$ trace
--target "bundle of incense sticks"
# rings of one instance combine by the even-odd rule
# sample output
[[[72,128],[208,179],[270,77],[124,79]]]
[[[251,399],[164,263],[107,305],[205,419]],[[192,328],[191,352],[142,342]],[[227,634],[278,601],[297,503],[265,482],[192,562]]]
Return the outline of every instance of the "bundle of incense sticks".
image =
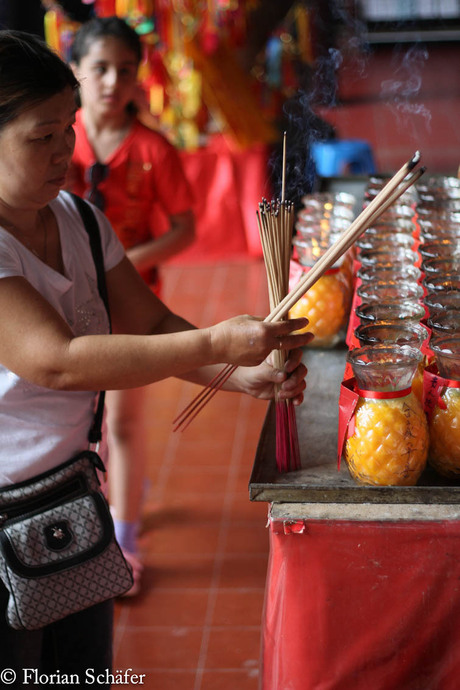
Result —
[[[291,253],[294,216],[294,208],[292,202],[277,199],[269,203],[264,199],[259,205],[257,219],[267,277],[269,295],[270,309],[274,309],[288,293],[289,285],[289,272]],[[276,461],[279,472],[284,472],[300,468],[300,456],[295,408],[291,400],[285,400],[279,399],[279,393],[280,385],[275,386],[276,443]],[[276,368],[282,370],[289,355],[286,351],[275,350],[272,354],[273,364]]]
[[[361,213],[332,245],[304,275],[300,281],[270,313],[266,318],[265,322],[272,322],[280,320],[287,315],[289,311],[294,305],[331,266],[350,248],[363,232],[375,222],[404,192],[418,180],[425,171],[425,168],[414,169],[420,161],[420,154],[418,150],[387,183]],[[179,429],[184,430],[225,383],[237,367],[229,364],[222,369],[176,418],[173,422],[175,431]]]

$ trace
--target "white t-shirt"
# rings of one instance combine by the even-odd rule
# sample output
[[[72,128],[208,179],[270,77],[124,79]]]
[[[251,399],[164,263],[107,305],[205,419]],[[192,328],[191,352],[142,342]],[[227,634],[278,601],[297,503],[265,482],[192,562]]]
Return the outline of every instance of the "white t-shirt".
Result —
[[[19,377],[0,364],[0,487],[27,479],[52,468],[88,447],[88,431],[92,422],[96,397],[96,392],[56,391],[39,386]],[[64,267],[64,276],[50,268],[0,226],[0,277],[23,276],[55,309],[69,325],[75,336],[108,333],[109,327],[105,308],[98,292],[96,270],[90,248],[88,235],[72,199],[65,191],[49,204],[58,222]],[[93,207],[99,223],[106,272],[117,265],[123,258],[124,250],[105,216]],[[102,457],[106,459],[107,450],[105,445],[100,450]]]

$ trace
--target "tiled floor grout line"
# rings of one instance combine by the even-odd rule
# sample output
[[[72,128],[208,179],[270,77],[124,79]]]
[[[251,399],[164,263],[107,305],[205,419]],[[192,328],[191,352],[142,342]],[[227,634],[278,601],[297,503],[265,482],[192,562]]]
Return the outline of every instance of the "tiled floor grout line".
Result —
[[[175,416],[181,412],[190,401],[189,397],[190,393],[190,386],[184,383],[181,388],[171,422],[171,431],[165,449],[160,471],[156,481],[152,493],[158,501],[161,499],[166,485],[170,477],[180,440],[181,431],[173,432],[172,423]],[[204,307],[201,314],[201,323],[205,323],[208,317],[210,301],[204,299]],[[211,286],[220,284],[222,282],[221,271],[214,271]]]
[[[222,508],[219,535],[215,552],[212,580],[209,589],[208,604],[203,627],[203,634],[201,648],[198,660],[194,690],[201,690],[202,686],[203,674],[206,668],[206,662],[209,644],[211,626],[218,590],[219,592],[218,582],[221,574],[225,552],[225,544],[230,524],[229,515],[231,507],[231,496],[236,480],[237,472],[240,464],[242,443],[240,442],[246,433],[247,428],[248,414],[242,414],[249,403],[247,399],[242,396],[240,400],[240,407],[232,447],[225,497]]]
[[[126,623],[129,616],[129,611],[127,607],[122,607],[118,616],[117,615],[116,624],[114,629],[113,650],[113,659],[115,660],[117,654],[119,650],[124,633],[127,628],[128,627]]]

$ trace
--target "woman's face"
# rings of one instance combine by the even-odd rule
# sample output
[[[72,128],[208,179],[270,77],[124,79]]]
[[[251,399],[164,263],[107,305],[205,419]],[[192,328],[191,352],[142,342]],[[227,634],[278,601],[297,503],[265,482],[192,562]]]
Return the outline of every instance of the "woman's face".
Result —
[[[91,45],[88,51],[78,65],[72,65],[77,78],[80,82],[80,93],[83,108],[89,108],[101,115],[111,116],[122,114],[125,110],[127,105],[134,99],[135,93],[138,65],[135,53],[121,40],[112,36],[96,39]]]
[[[73,130],[76,108],[74,91],[69,87],[37,105],[28,108],[0,130],[0,201],[13,208],[40,208],[56,197],[66,183],[66,178],[75,143],[75,135]]]

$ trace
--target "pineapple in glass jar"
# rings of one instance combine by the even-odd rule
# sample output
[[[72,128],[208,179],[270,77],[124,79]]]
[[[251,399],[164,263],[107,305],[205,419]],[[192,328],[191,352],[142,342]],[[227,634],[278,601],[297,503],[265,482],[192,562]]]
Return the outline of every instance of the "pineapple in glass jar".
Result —
[[[306,330],[316,335],[310,347],[332,347],[344,339],[351,306],[353,287],[348,258],[344,257],[340,264],[326,271],[296,303],[289,312],[289,318],[307,317],[310,321]],[[297,246],[301,245],[299,240]]]
[[[419,350],[408,346],[369,345],[351,351],[348,356],[357,384],[359,397],[353,420],[353,426],[345,443],[344,455],[350,474],[360,483],[382,486],[410,486],[416,484],[426,465],[429,441],[427,422],[421,403],[411,390],[411,383],[419,364],[423,357]]]
[[[435,340],[431,346],[440,375],[451,384],[443,387],[441,392],[440,403],[435,408],[429,422],[430,443],[429,458],[430,465],[443,476],[460,476],[460,335],[450,335]]]

